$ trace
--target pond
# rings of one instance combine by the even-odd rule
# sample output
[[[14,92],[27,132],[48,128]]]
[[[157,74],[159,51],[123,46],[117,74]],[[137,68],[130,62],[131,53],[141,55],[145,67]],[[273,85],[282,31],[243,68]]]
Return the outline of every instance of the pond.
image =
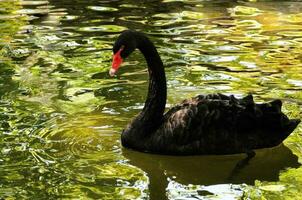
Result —
[[[274,148],[257,150],[256,155],[247,166],[239,170],[233,170],[237,163],[244,158],[244,154],[221,156],[196,156],[180,157],[153,155],[136,152],[122,148],[120,142],[120,133],[126,125],[143,107],[148,85],[148,76],[145,62],[141,54],[137,51],[129,57],[121,68],[117,77],[111,78],[108,74],[112,57],[112,46],[119,33],[126,29],[138,30],[146,33],[156,45],[164,63],[167,76],[168,94],[167,109],[182,100],[196,95],[219,92],[240,97],[252,93],[258,103],[278,98],[283,101],[283,111],[292,118],[301,118],[302,101],[302,2],[297,1],[236,0],[113,0],[63,0],[34,1],[0,0],[0,199],[173,199],[296,199],[302,196],[302,129],[301,125],[285,140],[284,144]]]

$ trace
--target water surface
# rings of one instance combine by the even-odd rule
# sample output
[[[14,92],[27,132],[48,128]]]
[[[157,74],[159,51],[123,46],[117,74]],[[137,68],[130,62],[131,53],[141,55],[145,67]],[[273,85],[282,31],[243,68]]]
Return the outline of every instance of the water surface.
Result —
[[[115,78],[109,78],[108,73],[112,56],[112,45],[120,32],[126,29],[133,29],[145,32],[154,41],[165,64],[168,84],[168,108],[184,99],[198,94],[220,92],[241,97],[249,93],[254,94],[256,101],[261,102],[277,98],[282,99],[284,106],[283,111],[292,118],[301,118],[302,102],[302,14],[302,2],[292,1],[225,1],[170,0],[136,1],[132,0],[96,1],[73,0],[23,1],[0,0],[0,197],[15,199],[52,199],[65,198],[70,199],[214,199],[229,198],[258,199],[262,197],[269,199],[295,199],[302,195],[302,147],[301,126],[279,147],[257,151],[257,155],[243,169],[236,169],[236,164],[246,156],[242,154],[223,156],[198,156],[178,157],[153,155],[136,152],[122,148],[120,142],[120,133],[125,126],[143,107],[148,85],[148,76],[144,59],[137,51],[130,56]]]

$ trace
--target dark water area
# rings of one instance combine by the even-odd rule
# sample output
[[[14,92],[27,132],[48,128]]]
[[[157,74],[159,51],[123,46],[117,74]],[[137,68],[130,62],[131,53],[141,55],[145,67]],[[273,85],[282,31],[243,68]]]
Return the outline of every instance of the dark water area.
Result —
[[[145,60],[138,51],[129,57],[121,68],[117,77],[111,78],[108,74],[112,57],[112,45],[121,31],[131,28],[146,33],[156,45],[164,63],[167,77],[168,91],[167,109],[185,99],[196,95],[219,92],[240,97],[252,93],[258,103],[278,98],[283,101],[283,111],[292,118],[301,118],[302,104],[302,1],[283,1],[163,0],[140,1],[128,0],[59,0],[37,1],[0,0],[0,199],[7,199],[262,199],[299,199],[302,194],[302,131],[301,124],[280,146],[270,149],[257,150],[256,156],[240,169],[235,166],[245,158],[244,154],[221,156],[196,156],[178,157],[147,154],[121,148],[120,133],[127,124],[143,107],[148,87],[148,77]]]

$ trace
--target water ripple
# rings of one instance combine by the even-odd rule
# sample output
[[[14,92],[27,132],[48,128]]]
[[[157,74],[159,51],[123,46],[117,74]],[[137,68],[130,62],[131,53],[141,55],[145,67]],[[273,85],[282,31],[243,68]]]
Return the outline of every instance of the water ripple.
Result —
[[[185,184],[176,181],[181,179],[181,174],[175,172],[180,163],[170,165],[174,158],[136,153],[122,148],[120,142],[120,134],[127,124],[143,107],[147,91],[148,73],[143,56],[136,51],[124,62],[117,77],[111,78],[108,74],[112,57],[112,46],[119,33],[128,28],[145,32],[156,45],[165,65],[168,88],[167,108],[171,107],[184,99],[203,93],[221,92],[241,97],[252,92],[256,101],[269,100],[279,98],[283,100],[284,110],[292,118],[301,118],[302,66],[301,62],[302,28],[301,2],[285,1],[272,2],[266,1],[205,1],[191,0],[135,1],[81,0],[15,1],[1,0],[0,5],[0,150],[0,196],[4,198],[27,199],[87,198],[94,199],[147,199],[162,194],[167,194],[171,199],[216,196],[242,197],[242,190],[256,190],[248,194],[261,194],[254,199],[261,199],[263,194],[268,200],[273,198],[268,190],[282,188],[282,195],[289,196],[293,190],[299,192],[301,181],[293,182],[301,168],[285,170],[297,163],[297,159],[290,151],[301,158],[301,127],[285,141],[290,150],[282,148],[274,159],[284,157],[292,160],[284,160],[270,167],[269,172],[277,171],[257,182],[256,186],[243,184],[246,171],[238,178],[239,185],[215,185],[219,183],[210,177],[212,186],[194,185],[188,180]],[[220,164],[223,173],[230,158]],[[272,181],[286,187],[268,187]],[[211,164],[206,164],[207,158],[202,157],[204,167],[213,168]],[[261,166],[250,171],[255,173],[263,171]],[[189,180],[198,177],[202,180],[206,174],[200,174]],[[193,164],[185,174],[189,176],[192,170]],[[209,169],[207,175],[217,175]],[[262,162],[270,159],[257,158]],[[186,158],[192,162],[197,158]],[[222,157],[215,157],[213,163]],[[288,184],[294,190],[287,189]]]

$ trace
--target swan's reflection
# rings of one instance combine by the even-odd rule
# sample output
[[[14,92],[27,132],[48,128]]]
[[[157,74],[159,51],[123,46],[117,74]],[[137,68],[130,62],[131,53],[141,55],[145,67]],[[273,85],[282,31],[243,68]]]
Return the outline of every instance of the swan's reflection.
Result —
[[[279,176],[279,172],[289,167],[297,167],[301,164],[298,163],[298,157],[292,153],[290,149],[283,145],[274,148],[258,150],[256,152],[256,156],[250,160],[248,164],[239,169],[234,170],[237,163],[246,157],[246,155],[242,154],[219,156],[184,156],[180,157],[174,156],[167,156],[141,153],[123,148],[123,156],[129,159],[129,163],[141,169],[147,173],[150,181],[149,190],[151,199],[165,199],[166,188],[169,182],[168,180],[172,180],[185,185],[191,184],[200,185],[209,185],[225,183],[238,183],[254,184],[254,180],[277,181]]]

